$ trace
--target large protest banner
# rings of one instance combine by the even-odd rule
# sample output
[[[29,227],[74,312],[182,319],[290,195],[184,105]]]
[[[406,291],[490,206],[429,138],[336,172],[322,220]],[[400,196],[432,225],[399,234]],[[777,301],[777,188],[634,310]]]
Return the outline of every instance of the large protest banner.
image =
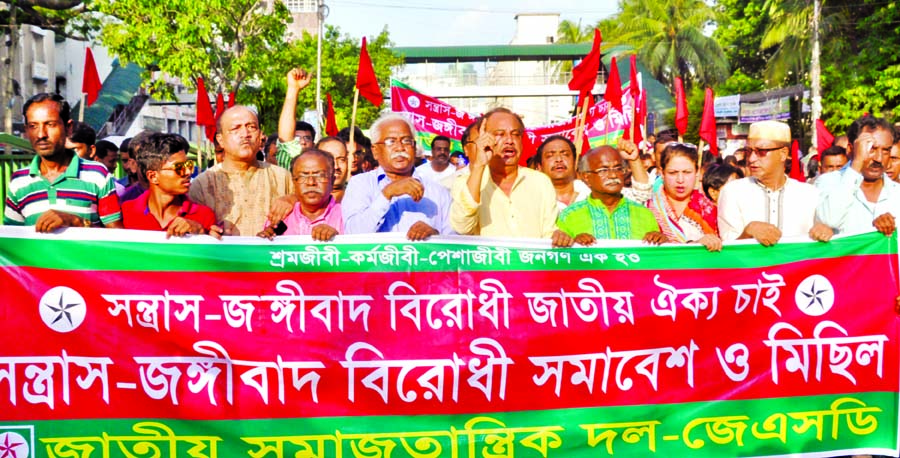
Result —
[[[625,243],[553,251],[545,242],[520,242],[458,237],[413,244],[400,238],[343,237],[334,244],[312,244],[307,238],[213,240],[206,237],[165,241],[159,233],[71,228],[60,234],[38,235],[29,228],[0,228],[0,316],[0,455],[11,457],[440,457],[759,456],[807,453],[820,456],[856,453],[897,454],[898,436],[898,318],[891,309],[898,291],[897,239],[871,233],[822,243],[783,243],[769,249],[755,244],[729,245],[719,254],[696,247],[650,247]]]

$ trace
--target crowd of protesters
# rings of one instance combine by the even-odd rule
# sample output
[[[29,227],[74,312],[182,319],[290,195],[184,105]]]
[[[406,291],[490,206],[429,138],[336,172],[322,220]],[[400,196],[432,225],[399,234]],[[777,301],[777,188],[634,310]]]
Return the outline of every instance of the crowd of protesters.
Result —
[[[697,244],[718,252],[726,241],[750,238],[767,247],[785,238],[806,238],[827,243],[834,235],[876,231],[892,235],[900,209],[900,142],[891,123],[869,115],[857,119],[845,134],[808,164],[809,180],[802,182],[789,178],[791,131],[784,122],[766,121],[751,124],[745,147],[724,158],[706,156],[693,145],[679,142],[673,131],[660,132],[640,146],[626,140],[578,153],[573,141],[560,135],[545,139],[526,167],[520,165],[525,127],[521,117],[506,108],[493,108],[467,127],[460,141],[463,151],[451,152],[452,139],[437,135],[430,144],[430,161],[421,160],[415,126],[401,113],[385,113],[370,126],[368,138],[359,128],[317,140],[314,126],[295,120],[297,95],[310,83],[311,75],[299,68],[287,73],[287,92],[276,135],[264,136],[256,113],[250,107],[236,106],[225,111],[216,122],[216,164],[199,173],[198,163],[188,157],[189,143],[179,135],[144,131],[118,145],[97,138],[90,126],[71,121],[69,104],[58,94],[38,94],[24,103],[25,133],[36,154],[30,165],[12,174],[4,211],[3,224],[34,226],[38,232],[52,232],[63,227],[101,227],[166,231],[168,235],[257,236],[271,239],[284,235],[311,235],[314,240],[327,241],[340,234],[399,232],[414,241],[452,234],[508,238],[517,237],[550,239],[554,247],[589,245],[604,239],[631,239],[653,244]],[[111,173],[121,162],[125,177],[116,181]]]

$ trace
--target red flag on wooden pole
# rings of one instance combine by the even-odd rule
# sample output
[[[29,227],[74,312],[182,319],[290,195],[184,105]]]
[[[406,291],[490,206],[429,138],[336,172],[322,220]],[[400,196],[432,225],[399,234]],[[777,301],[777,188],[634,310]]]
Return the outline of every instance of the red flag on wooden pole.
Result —
[[[328,136],[334,136],[338,135],[339,131],[338,127],[336,122],[334,109],[332,99],[330,93],[326,93],[327,106],[326,117],[326,125],[325,129]]]
[[[596,83],[598,71],[600,67],[601,59],[600,49],[602,40],[602,36],[599,29],[595,29],[593,44],[591,50],[579,64],[572,69],[572,77],[568,84],[569,89],[579,91],[579,100],[591,93]]]
[[[712,88],[707,88],[705,95],[704,108],[701,120],[699,135],[702,140],[706,141],[710,148],[710,152],[715,156],[718,156],[718,152],[716,124],[714,109],[714,94]],[[702,154],[702,151],[698,153]]]
[[[683,136],[687,130],[688,124],[689,113],[682,81],[680,77],[675,77],[675,92],[676,104],[675,125],[680,136]]]
[[[217,120],[221,116],[225,109],[225,104],[224,95],[221,93],[217,93],[216,102],[216,106],[215,119]]]
[[[86,94],[86,106],[91,106],[97,99],[102,86],[91,49],[88,47],[86,49],[83,76],[82,93]]]
[[[205,85],[203,78],[201,77],[197,79],[196,122],[198,126],[206,126],[205,133],[208,140],[212,142],[214,134],[216,120]]]
[[[608,101],[612,106],[612,107],[621,112],[623,109],[621,98],[622,98],[621,84],[615,57],[612,57],[609,69],[610,70],[610,74],[607,80],[604,96],[604,100]]]
[[[366,37],[363,36],[357,76],[356,87],[361,95],[377,107],[383,103],[383,96],[379,86],[372,62],[367,51],[367,44]]]
[[[230,94],[229,92],[229,97],[227,103],[227,107],[230,108],[234,106],[235,105],[236,97],[236,92],[231,92]]]

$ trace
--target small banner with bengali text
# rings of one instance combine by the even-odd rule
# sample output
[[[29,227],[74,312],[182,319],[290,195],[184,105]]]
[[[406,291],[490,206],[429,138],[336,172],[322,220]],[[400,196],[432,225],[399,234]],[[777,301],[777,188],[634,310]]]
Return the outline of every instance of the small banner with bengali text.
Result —
[[[58,234],[35,234],[32,228],[0,228],[0,427],[0,457],[216,457],[423,458],[656,456],[661,457],[898,454],[898,322],[892,306],[898,293],[897,238],[872,233],[820,243],[786,242],[771,247],[739,242],[713,254],[698,246],[651,246],[615,241],[589,248],[551,249],[548,241],[450,237],[415,244],[400,237],[341,236],[333,243],[314,243],[307,237],[164,240],[164,233],[70,228]]]

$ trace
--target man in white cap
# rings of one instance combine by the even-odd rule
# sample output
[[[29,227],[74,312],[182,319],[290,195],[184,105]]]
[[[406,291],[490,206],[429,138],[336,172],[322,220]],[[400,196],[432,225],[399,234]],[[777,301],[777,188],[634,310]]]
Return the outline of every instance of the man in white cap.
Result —
[[[890,123],[884,119],[868,115],[854,121],[847,133],[850,143],[851,165],[839,171],[821,176],[815,184],[823,194],[818,206],[818,218],[842,234],[863,233],[875,229],[889,236],[896,228],[896,217],[900,215],[900,186],[885,175],[886,169],[892,165],[891,153],[894,140],[894,130]]]
[[[788,156],[791,140],[790,128],[787,124],[777,121],[763,121],[751,124],[748,136],[746,157],[751,176],[731,182],[722,187],[718,203],[718,219],[720,236],[724,241],[752,238],[765,246],[772,246],[783,237],[801,237],[806,235],[815,240],[828,241],[834,233],[829,227],[816,221],[815,214],[819,199],[819,192],[814,186],[791,179],[785,174],[784,166]]]

